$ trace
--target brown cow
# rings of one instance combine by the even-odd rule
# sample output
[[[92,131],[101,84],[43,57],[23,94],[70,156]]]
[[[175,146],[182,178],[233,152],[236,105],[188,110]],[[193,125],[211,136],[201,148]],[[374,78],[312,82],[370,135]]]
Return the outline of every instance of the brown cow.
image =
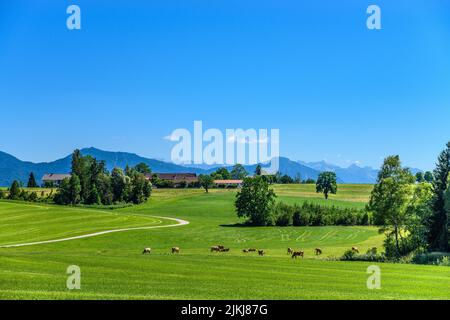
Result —
[[[359,253],[359,248],[355,246],[353,246],[352,249],[353,252],[358,253]]]
[[[304,258],[304,251],[296,251],[298,252],[293,252],[292,257],[293,258],[297,259],[297,257],[301,257]]]
[[[260,256],[264,256],[265,255],[265,251],[263,250],[258,250],[258,255]]]
[[[292,248],[288,248],[287,250],[287,254],[292,254],[294,252]]]
[[[322,250],[320,248],[316,248],[315,250],[315,254],[317,255],[321,255],[322,254]]]
[[[141,253],[144,254],[150,254],[151,252],[151,248],[144,248],[143,252]]]
[[[176,254],[174,253],[179,254],[180,252],[180,248],[178,247],[172,247],[172,254]]]

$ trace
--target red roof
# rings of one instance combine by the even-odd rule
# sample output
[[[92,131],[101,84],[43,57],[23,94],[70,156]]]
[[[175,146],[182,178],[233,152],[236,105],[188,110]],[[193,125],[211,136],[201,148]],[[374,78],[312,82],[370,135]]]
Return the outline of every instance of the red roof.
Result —
[[[242,184],[243,182],[243,180],[214,180],[214,183],[217,184]]]

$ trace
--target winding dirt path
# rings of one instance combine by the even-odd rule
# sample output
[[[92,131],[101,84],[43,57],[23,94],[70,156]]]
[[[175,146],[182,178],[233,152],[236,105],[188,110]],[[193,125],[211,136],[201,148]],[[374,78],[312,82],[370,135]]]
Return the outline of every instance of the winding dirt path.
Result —
[[[52,240],[48,240],[35,242],[17,244],[5,245],[1,245],[0,248],[8,248],[28,246],[52,243],[68,241],[80,239],[93,237],[101,235],[119,232],[138,230],[154,229],[159,228],[177,227],[190,224],[188,223],[190,222],[185,220],[174,218],[155,216],[147,216],[150,217],[171,220],[177,222],[177,224],[166,225],[158,226],[138,227],[118,229],[109,230],[103,231],[82,235],[65,238]]]

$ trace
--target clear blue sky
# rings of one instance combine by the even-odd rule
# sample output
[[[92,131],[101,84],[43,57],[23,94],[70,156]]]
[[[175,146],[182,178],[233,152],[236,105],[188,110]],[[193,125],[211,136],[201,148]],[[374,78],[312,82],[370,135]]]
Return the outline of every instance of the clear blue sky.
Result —
[[[450,138],[450,2],[446,0],[403,1],[355,0],[337,1],[213,0],[92,1],[84,0],[62,1],[15,1],[0,1],[0,123],[3,135],[0,139],[0,150],[29,161],[48,161],[66,155],[75,148],[93,146],[104,149],[134,152],[144,156],[169,159],[173,142],[162,139],[177,128],[192,128],[193,120],[202,120],[207,128],[280,128],[281,154],[295,160],[311,161],[324,159],[342,165],[358,162],[362,165],[379,166],[383,156],[399,153],[407,166],[431,169],[439,152]],[[382,31],[371,31],[366,28],[366,9],[369,4],[378,4],[382,10]],[[66,28],[66,7],[71,4],[80,5],[82,12],[82,30],[70,31]]]

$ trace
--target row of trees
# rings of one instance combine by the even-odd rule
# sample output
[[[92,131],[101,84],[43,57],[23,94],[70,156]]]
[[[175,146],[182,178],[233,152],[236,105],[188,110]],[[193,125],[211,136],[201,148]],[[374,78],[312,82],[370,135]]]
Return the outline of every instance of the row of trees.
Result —
[[[439,156],[432,180],[428,174],[428,179],[431,183],[425,181],[415,184],[417,177],[412,175],[408,169],[402,167],[399,156],[391,156],[385,159],[380,171],[367,208],[373,215],[375,225],[381,226],[380,230],[386,234],[385,245],[387,255],[393,257],[400,257],[416,251],[422,250],[448,252],[450,248],[449,241],[449,226],[448,222],[450,213],[450,141]]]
[[[21,186],[19,182],[15,180],[12,184],[10,188],[9,187],[8,192],[3,191],[5,190],[0,190],[0,199],[18,200],[36,202],[34,201],[38,201],[39,197],[37,193],[38,192],[33,191],[29,192],[21,188]]]
[[[206,192],[214,186],[213,180],[243,180],[248,177],[248,173],[244,167],[240,164],[236,164],[231,171],[224,167],[218,169],[214,172],[210,174],[203,174],[199,176],[199,183],[191,186],[195,187],[202,186],[206,191]],[[263,174],[262,166],[258,164],[255,169],[254,177],[259,177],[259,176],[269,184],[315,184],[316,180],[309,178],[305,180],[301,180],[299,174],[295,179],[286,174],[282,175],[278,172],[273,175]],[[329,190],[324,188],[323,192],[328,196]]]
[[[291,206],[280,202],[276,203],[276,195],[270,187],[269,182],[262,176],[255,176],[252,178],[245,178],[241,190],[236,194],[235,206],[238,217],[247,218],[247,223],[251,225],[266,226],[270,225],[287,226],[291,225],[298,226],[350,225],[368,225],[372,222],[369,213],[364,210],[343,208],[345,209],[329,206],[321,206],[316,204],[304,203],[302,206],[296,205]],[[325,173],[318,179],[317,189],[326,194],[332,192],[336,192],[335,177],[334,173]]]
[[[147,200],[151,194],[151,183],[144,175],[152,172],[146,164],[139,164],[133,168],[126,167],[125,172],[119,168],[114,168],[111,173],[106,170],[105,161],[98,161],[94,158],[90,156],[83,157],[79,150],[75,150],[72,156],[72,166],[71,177],[63,180],[54,199],[57,204],[85,204],[89,205],[96,204],[110,205],[114,203],[131,203],[138,204]]]

